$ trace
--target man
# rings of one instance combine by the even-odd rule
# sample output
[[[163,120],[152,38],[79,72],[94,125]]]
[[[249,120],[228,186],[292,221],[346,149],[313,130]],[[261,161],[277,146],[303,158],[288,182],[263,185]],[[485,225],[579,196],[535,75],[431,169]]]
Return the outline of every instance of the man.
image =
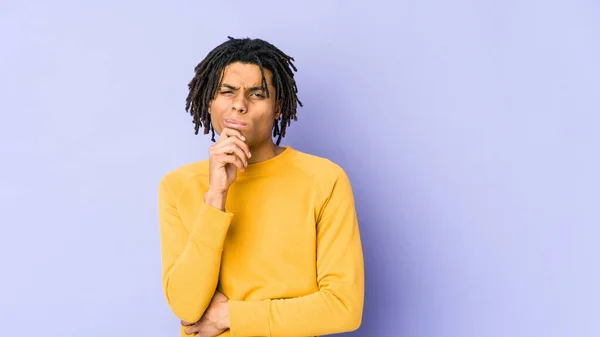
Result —
[[[279,144],[292,119],[296,120],[297,96],[293,59],[268,42],[258,39],[230,39],[212,50],[195,69],[195,77],[190,81],[186,109],[194,119],[196,135],[202,125],[205,134],[220,135],[210,148],[208,159],[180,167],[166,174],[159,183],[159,214],[163,289],[168,305],[181,322],[180,335],[195,334],[200,337],[227,336],[315,336],[356,330],[361,324],[364,290],[363,256],[351,185],[343,170],[329,160],[301,152]]]

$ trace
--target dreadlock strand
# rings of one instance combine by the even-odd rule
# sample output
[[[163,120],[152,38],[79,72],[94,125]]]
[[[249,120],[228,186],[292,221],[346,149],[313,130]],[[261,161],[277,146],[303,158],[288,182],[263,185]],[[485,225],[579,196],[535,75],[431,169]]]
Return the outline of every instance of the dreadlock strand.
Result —
[[[259,69],[261,73],[261,85],[264,89],[266,91],[267,97],[270,97],[270,93],[268,87],[264,73],[264,70],[263,65],[258,56],[259,55],[254,54],[254,59],[259,67]]]

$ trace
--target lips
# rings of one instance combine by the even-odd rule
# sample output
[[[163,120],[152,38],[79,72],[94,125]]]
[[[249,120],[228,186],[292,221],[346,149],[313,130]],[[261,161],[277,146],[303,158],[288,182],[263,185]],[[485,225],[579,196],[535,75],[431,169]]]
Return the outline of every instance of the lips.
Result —
[[[242,128],[247,126],[247,124],[238,120],[232,119],[225,119],[224,122],[227,127],[234,128]]]

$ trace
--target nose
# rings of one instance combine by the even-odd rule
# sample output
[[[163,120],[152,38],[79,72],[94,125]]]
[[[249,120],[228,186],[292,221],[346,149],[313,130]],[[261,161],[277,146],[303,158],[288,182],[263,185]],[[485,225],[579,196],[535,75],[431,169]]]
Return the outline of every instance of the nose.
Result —
[[[233,110],[238,112],[239,113],[246,113],[247,111],[247,101],[245,96],[243,95],[239,95],[234,99],[232,107]]]

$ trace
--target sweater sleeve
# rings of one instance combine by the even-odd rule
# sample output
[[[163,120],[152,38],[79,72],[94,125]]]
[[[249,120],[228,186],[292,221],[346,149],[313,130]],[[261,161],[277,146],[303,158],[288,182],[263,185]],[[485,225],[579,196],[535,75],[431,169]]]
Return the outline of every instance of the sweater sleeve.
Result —
[[[230,334],[235,337],[248,336],[312,336],[346,332],[358,329],[361,323],[364,298],[364,274],[362,249],[351,186],[346,174],[342,171],[322,211],[317,226],[317,279],[319,290],[315,293],[300,297],[288,299],[268,299],[260,301],[229,301]]]
[[[189,322],[196,322],[200,319],[210,302],[217,286],[224,241],[233,215],[227,212],[223,212],[202,202],[193,223],[184,226],[178,211],[174,197],[163,177],[159,185],[158,194],[158,210],[160,234],[161,261],[162,275],[162,286],[166,300],[173,313],[180,319]]]

